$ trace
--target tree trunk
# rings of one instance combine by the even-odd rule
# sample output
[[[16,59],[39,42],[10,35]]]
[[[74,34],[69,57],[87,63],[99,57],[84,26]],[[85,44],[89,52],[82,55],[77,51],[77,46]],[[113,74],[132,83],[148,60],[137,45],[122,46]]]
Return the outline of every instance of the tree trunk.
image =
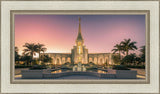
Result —
[[[28,66],[27,62],[25,61],[24,60],[25,66]]]
[[[29,61],[27,59],[26,64],[28,67],[29,65]]]
[[[121,60],[120,50],[119,53],[119,59]]]
[[[31,62],[30,60],[31,63],[31,67],[32,65],[33,55],[33,51],[31,54],[32,58],[31,56]]]
[[[128,52],[129,52],[127,49],[126,53],[127,55],[125,56],[128,56]]]
[[[40,54],[40,50],[39,52],[39,66],[40,64],[41,57]]]

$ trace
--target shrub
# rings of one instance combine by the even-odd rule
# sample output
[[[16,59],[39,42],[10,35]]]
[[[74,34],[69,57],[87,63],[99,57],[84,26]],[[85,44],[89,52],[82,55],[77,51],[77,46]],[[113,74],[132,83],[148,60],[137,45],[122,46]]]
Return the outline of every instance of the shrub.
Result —
[[[64,70],[72,70],[72,68],[64,67],[60,69]]]
[[[87,68],[87,70],[97,70],[97,68],[95,67],[89,67],[91,68]]]
[[[95,65],[93,62],[89,62],[89,64],[94,65]]]
[[[38,64],[38,60],[32,60],[32,65],[37,65]]]
[[[40,65],[35,65],[30,68],[31,70],[42,69],[46,69],[46,66]]]
[[[30,68],[31,66],[20,65],[16,65],[15,68]]]
[[[141,65],[135,66],[131,65],[127,65],[126,67],[131,68],[136,68],[145,69],[145,65]]]
[[[131,70],[126,67],[127,66],[121,65],[116,65],[112,67],[114,68],[112,69],[121,70]]]
[[[121,61],[120,58],[120,56],[116,54],[115,54],[113,55],[112,56],[112,57],[114,64],[119,65]]]

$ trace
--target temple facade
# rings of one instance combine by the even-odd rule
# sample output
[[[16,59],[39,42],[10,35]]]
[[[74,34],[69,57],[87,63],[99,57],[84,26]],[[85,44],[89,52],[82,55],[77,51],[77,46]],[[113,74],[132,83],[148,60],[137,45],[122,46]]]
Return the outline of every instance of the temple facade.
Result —
[[[79,22],[78,35],[75,42],[77,44],[71,49],[71,53],[43,53],[50,56],[53,60],[52,59],[52,64],[59,64],[59,65],[63,64],[67,62],[76,64],[80,62],[80,63],[85,64],[90,63],[88,62],[92,62],[98,65],[101,65],[105,63],[111,64],[115,64],[114,63],[112,59],[112,55],[114,54],[110,53],[88,53],[88,50],[84,44],[84,40],[82,36],[81,27],[81,18],[79,18]]]
[[[72,59],[72,60],[74,63],[78,63],[79,62],[83,64],[87,64],[88,62],[88,50],[85,46],[84,44],[84,40],[82,36],[81,29],[81,18],[79,18],[79,24],[78,35],[76,41],[76,47],[75,45],[71,51]]]

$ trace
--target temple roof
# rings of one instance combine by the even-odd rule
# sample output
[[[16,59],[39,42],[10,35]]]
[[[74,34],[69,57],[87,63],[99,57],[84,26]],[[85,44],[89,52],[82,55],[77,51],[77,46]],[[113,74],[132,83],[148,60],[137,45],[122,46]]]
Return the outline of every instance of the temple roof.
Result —
[[[79,31],[78,32],[77,41],[79,41],[83,40],[83,38],[81,32],[81,18],[79,16]]]

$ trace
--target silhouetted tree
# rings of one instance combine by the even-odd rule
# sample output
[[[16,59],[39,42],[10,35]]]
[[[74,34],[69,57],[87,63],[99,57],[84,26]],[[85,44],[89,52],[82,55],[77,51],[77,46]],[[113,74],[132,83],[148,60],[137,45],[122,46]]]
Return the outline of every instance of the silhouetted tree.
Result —
[[[130,40],[132,39],[123,39],[125,40],[121,42],[123,50],[126,52],[126,56],[127,56],[130,50],[137,50],[137,48],[135,44],[138,42],[132,41]]]
[[[112,55],[113,62],[116,64],[120,64],[121,61],[119,55]]]
[[[126,56],[122,59],[122,64],[131,65],[135,64],[133,65],[135,65],[136,61],[136,57],[137,59],[136,54],[131,54]]]
[[[43,55],[42,58],[42,62],[49,63],[47,62],[51,63],[52,62],[52,58],[47,55]]]
[[[36,46],[37,46],[37,50],[39,55],[39,63],[41,59],[41,54],[39,53],[44,52],[48,49],[44,47],[46,45],[38,43]]]
[[[139,56],[141,56],[141,62],[145,62],[145,46],[141,46],[140,49],[141,47],[140,52],[143,53]]]
[[[21,57],[21,62],[22,60],[25,64],[26,65],[28,66],[32,64],[31,63],[32,57],[28,54],[23,54]]]
[[[114,49],[112,49],[113,53],[114,53],[118,52],[119,56],[119,61],[121,58],[121,51],[123,51],[123,49],[121,45],[122,44],[116,44],[114,47]]]
[[[19,64],[20,59],[20,55],[18,53],[19,50],[18,47],[15,47],[15,62],[18,62]]]
[[[30,60],[32,63],[33,57],[36,53],[37,51],[38,53],[37,45],[33,43],[24,43],[26,44],[22,46],[26,48],[23,50],[25,52],[22,54],[26,54],[30,56],[31,56]]]

